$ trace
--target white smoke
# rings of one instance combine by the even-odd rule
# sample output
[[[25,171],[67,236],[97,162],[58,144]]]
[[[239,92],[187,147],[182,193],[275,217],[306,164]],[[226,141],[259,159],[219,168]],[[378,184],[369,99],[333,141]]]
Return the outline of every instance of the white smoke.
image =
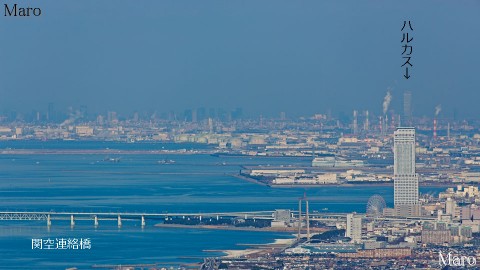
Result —
[[[82,117],[82,113],[81,112],[77,110],[75,113],[71,113],[68,119],[67,119],[60,124],[61,127],[72,124],[73,123],[78,119]]]
[[[392,94],[391,96],[390,87],[387,91],[387,93],[385,97],[384,96],[383,107],[383,112],[384,116],[386,114],[389,107],[390,103],[392,99]]]
[[[441,105],[440,104],[436,106],[435,109],[435,117],[437,117],[441,111],[442,109]]]

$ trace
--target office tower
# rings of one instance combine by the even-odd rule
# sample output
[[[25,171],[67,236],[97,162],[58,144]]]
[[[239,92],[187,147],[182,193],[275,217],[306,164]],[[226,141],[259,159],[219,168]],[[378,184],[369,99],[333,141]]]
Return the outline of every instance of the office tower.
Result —
[[[358,125],[357,112],[355,109],[353,112],[353,134],[357,134],[358,132]]]
[[[213,119],[212,118],[208,118],[208,121],[209,133],[213,133],[214,129],[213,123]]]
[[[186,109],[184,112],[184,121],[187,122],[192,122],[192,119],[193,113],[191,109]]]
[[[107,116],[107,120],[109,124],[113,124],[118,123],[117,113],[114,111],[108,111]]]
[[[412,93],[409,91],[405,91],[404,93],[403,102],[404,122],[409,125],[412,125]]]
[[[192,111],[191,121],[193,122],[197,122],[198,121],[197,116],[197,111],[198,110],[194,109]]]
[[[233,111],[232,110],[231,117],[232,119],[230,120],[238,120],[242,118],[243,116],[243,109],[238,107]]]
[[[361,240],[362,219],[359,215],[358,217],[354,214],[347,214],[347,224],[346,229],[345,236],[351,238],[353,243],[354,242],[359,243]]]
[[[365,113],[365,120],[364,127],[365,131],[368,131],[369,129],[369,113],[368,109]]]
[[[48,104],[47,118],[46,116],[47,120],[47,121],[54,122],[56,121],[54,105],[55,104],[51,102],[49,103]]]
[[[176,113],[174,111],[170,111],[168,115],[168,120],[170,121],[174,121],[178,120],[176,118]]]
[[[380,135],[383,136],[383,118],[381,115],[379,118],[379,125]]]
[[[399,127],[394,133],[394,202],[396,214],[400,216],[405,216],[418,215],[418,177],[415,171],[415,129],[408,127]]]
[[[80,108],[80,118],[85,119],[83,120],[88,120],[88,107],[85,105],[81,105]]]
[[[22,118],[22,116],[15,111],[11,111],[9,112],[9,116],[8,120],[11,122],[18,120]]]
[[[96,119],[97,124],[99,125],[103,125],[104,123],[104,117],[102,115],[98,115]]]
[[[200,122],[206,119],[207,119],[207,113],[206,108],[202,107],[197,109],[197,115],[196,117],[198,122]]]
[[[217,116],[220,121],[226,121],[228,117],[227,114],[227,113],[224,109],[218,108],[217,111]]]
[[[208,117],[214,119],[217,117],[216,110],[213,108],[209,108],[208,111]]]

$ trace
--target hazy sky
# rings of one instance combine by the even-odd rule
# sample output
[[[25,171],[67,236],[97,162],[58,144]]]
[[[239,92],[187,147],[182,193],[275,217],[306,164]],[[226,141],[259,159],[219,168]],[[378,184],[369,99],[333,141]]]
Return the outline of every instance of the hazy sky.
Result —
[[[433,115],[436,104],[442,104],[444,116],[451,116],[455,107],[460,115],[472,117],[480,114],[480,1],[357,1],[266,1],[248,0],[238,1],[91,0],[43,0],[17,1],[2,1],[0,21],[0,112],[9,109],[23,111],[46,110],[48,102],[54,102],[57,107],[87,105],[89,111],[178,110],[201,107],[243,108],[245,112],[277,115],[281,110],[293,115],[305,115],[330,109],[334,112],[368,109],[379,114],[388,86],[393,88],[392,109],[401,113],[403,90],[412,90],[415,114]],[[414,32],[411,78],[407,81],[403,77],[401,51],[402,27],[404,19],[412,21]],[[41,7],[42,17],[18,18],[3,16],[4,2],[21,6]]]

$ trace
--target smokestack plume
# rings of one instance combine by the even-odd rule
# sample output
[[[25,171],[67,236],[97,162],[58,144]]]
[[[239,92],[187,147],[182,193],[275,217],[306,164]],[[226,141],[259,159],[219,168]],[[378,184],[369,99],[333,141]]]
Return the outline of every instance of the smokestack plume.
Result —
[[[435,109],[435,117],[437,117],[441,111],[442,109],[441,105],[440,104],[436,106]]]
[[[80,111],[77,110],[75,113],[71,113],[68,119],[67,119],[60,124],[61,127],[72,124],[77,120],[81,118],[82,115]]]
[[[435,107],[435,113],[433,125],[433,137],[435,141],[437,137],[437,118],[442,109],[440,104]]]
[[[386,115],[388,109],[391,101],[392,100],[392,96],[390,90],[390,88],[387,92],[386,96],[384,97],[383,106],[383,115]]]

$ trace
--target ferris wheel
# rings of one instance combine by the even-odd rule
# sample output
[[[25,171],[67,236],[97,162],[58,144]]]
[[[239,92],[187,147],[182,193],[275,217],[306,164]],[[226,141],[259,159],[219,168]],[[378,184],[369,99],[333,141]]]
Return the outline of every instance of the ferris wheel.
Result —
[[[368,201],[367,206],[366,212],[368,216],[375,216],[373,217],[381,216],[383,213],[383,209],[386,208],[386,203],[383,197],[379,195],[374,195],[370,197]]]

